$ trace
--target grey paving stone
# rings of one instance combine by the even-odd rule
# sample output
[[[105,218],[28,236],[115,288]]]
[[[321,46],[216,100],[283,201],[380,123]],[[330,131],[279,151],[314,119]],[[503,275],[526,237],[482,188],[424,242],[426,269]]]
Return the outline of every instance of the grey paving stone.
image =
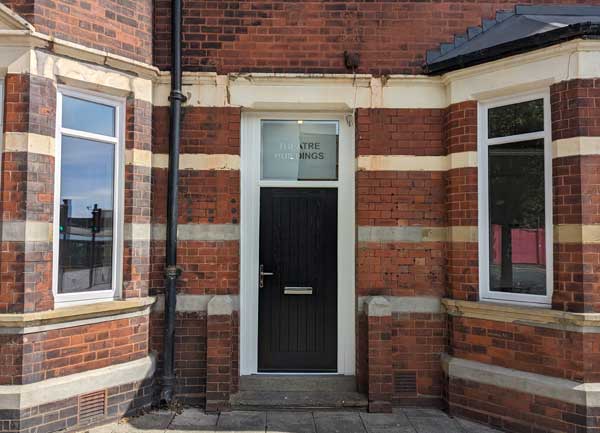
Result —
[[[415,417],[448,417],[446,413],[438,409],[426,408],[399,408],[395,410],[401,411],[408,416],[409,419]]]
[[[174,417],[174,412],[162,411],[160,412],[153,412],[137,417],[133,417],[118,423],[113,433],[139,433],[143,432],[154,433],[161,433],[165,431]]]
[[[312,412],[267,412],[267,432],[276,433],[315,433],[316,431]]]
[[[103,425],[102,425],[88,430],[89,433],[113,433],[117,430],[118,426],[118,422],[115,422]]]
[[[411,426],[386,426],[382,427],[368,427],[368,433],[416,433],[416,430]],[[438,433],[444,433],[443,431]]]
[[[429,417],[424,416],[420,417],[409,418],[411,423],[418,433],[464,433],[464,429],[455,420],[448,417],[435,416]]]
[[[359,413],[357,412],[313,412],[317,433],[367,433]]]
[[[203,411],[196,408],[190,408],[184,410],[182,413],[175,416],[168,428],[168,433],[174,433],[177,431],[186,431],[209,432],[215,431],[218,418],[218,415],[214,414],[207,414]]]
[[[456,421],[462,426],[466,433],[501,433],[501,431],[492,428],[475,422],[463,419],[456,417]]]
[[[266,431],[266,412],[236,411],[230,412],[222,412],[219,416],[217,427],[217,431],[242,432],[251,433],[255,432],[258,433]]]
[[[373,428],[384,427],[402,427],[411,425],[407,416],[403,411],[394,411],[394,413],[388,414],[384,414],[361,412],[360,415],[364,423],[369,431]]]

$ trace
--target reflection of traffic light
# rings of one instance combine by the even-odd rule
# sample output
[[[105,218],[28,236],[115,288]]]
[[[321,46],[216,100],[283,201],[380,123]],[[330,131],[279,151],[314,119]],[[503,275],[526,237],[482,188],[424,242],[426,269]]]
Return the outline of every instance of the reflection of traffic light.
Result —
[[[102,208],[98,208],[97,204],[94,204],[94,207],[92,211],[92,228],[91,226],[92,233],[99,233],[101,230]]]
[[[61,233],[65,233],[68,222],[68,217],[70,209],[70,200],[68,199],[63,199],[63,203],[60,206],[60,211],[59,232]]]

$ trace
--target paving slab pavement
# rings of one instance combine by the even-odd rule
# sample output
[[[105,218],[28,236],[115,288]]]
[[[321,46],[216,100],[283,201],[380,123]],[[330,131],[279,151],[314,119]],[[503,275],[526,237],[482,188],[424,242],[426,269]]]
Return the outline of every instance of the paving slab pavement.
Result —
[[[397,408],[390,414],[374,414],[356,411],[234,411],[218,414],[206,414],[202,410],[190,408],[179,414],[167,411],[158,411],[90,429],[88,433],[272,433],[500,433],[499,431],[470,421],[450,417],[445,413],[436,409]]]

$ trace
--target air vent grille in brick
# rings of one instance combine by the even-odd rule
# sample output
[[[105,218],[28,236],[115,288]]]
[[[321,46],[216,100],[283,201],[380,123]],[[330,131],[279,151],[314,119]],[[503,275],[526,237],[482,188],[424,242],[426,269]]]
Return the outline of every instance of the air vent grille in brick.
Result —
[[[401,372],[395,374],[394,381],[394,390],[396,394],[405,395],[416,395],[417,391],[416,378],[416,372]]]
[[[103,417],[106,413],[106,393],[104,390],[78,396],[79,398],[79,403],[78,407],[79,423],[89,423],[100,417]]]

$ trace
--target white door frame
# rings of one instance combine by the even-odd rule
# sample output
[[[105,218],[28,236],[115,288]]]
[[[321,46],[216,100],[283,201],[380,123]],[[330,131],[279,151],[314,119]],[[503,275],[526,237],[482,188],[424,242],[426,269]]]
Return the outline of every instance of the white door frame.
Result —
[[[355,195],[354,191],[355,163],[354,122],[351,114],[329,113],[321,113],[243,112],[241,123],[241,262],[240,285],[240,375],[256,374],[258,366],[258,290],[260,187],[313,187],[318,188],[329,187],[338,189],[338,296],[337,307],[338,311],[337,336],[338,340],[337,361],[337,374],[355,375]],[[335,181],[260,181],[260,123],[261,119],[302,120],[339,120],[339,179]]]

